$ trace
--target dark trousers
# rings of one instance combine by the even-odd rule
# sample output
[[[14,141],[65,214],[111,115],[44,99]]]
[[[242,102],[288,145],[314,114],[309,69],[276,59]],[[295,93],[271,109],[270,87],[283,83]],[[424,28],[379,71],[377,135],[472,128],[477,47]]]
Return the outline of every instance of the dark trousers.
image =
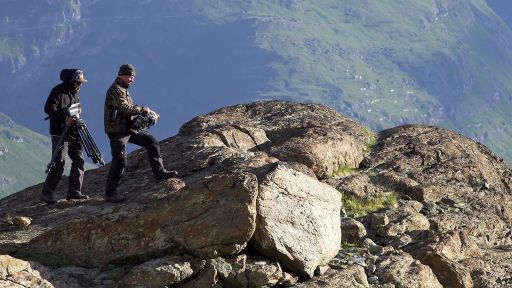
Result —
[[[164,170],[158,141],[151,135],[144,132],[134,134],[108,134],[110,141],[112,160],[106,184],[106,195],[111,196],[115,195],[121,179],[126,167],[127,163],[126,146],[128,142],[145,148],[147,153],[150,165],[154,175],[157,175]]]
[[[43,188],[43,193],[50,193],[54,191],[58,184],[63,174],[66,157],[67,154],[72,162],[69,178],[68,187],[68,195],[80,193],[82,185],[84,173],[84,165],[83,150],[81,142],[78,140],[64,139],[61,147],[56,152],[59,136],[55,136],[51,135],[52,145],[52,158],[54,153],[58,153],[55,159],[55,165],[50,170],[46,178]]]

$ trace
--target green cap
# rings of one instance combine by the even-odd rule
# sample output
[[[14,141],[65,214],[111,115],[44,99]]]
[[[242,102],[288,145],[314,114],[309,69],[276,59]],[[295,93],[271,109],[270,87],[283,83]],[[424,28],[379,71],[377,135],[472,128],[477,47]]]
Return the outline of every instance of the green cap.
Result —
[[[124,64],[120,66],[119,70],[118,75],[135,76],[135,68],[133,65],[129,64]]]

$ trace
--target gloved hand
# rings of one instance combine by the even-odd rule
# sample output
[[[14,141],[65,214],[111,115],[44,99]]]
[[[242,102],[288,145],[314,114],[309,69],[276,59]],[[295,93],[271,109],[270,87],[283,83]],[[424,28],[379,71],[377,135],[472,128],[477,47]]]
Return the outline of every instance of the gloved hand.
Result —
[[[148,114],[150,111],[149,107],[137,106],[136,107],[136,113],[144,114]]]
[[[145,114],[149,114],[151,110],[150,111],[149,107],[143,107],[142,106],[141,113]]]
[[[66,116],[65,123],[66,127],[67,125],[68,127],[73,125],[75,121],[76,120],[72,117]]]

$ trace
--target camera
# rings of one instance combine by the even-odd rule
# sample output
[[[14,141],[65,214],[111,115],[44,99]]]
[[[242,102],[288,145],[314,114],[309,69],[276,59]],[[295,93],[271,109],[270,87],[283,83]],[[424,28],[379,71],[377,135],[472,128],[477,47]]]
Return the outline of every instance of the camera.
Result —
[[[138,114],[132,119],[132,124],[130,128],[130,131],[136,134],[141,132],[156,124],[160,116],[160,115],[155,112],[151,110],[150,109],[148,113],[144,113]]]
[[[70,117],[77,118],[77,119],[80,118],[81,108],[80,104],[78,103],[74,103],[76,104],[72,104],[66,111],[66,115]]]

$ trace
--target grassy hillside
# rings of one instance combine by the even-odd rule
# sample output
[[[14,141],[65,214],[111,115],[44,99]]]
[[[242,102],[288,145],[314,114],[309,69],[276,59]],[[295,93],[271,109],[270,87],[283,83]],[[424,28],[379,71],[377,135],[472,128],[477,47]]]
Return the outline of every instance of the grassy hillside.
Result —
[[[272,4],[267,1],[253,1],[245,6],[214,5],[204,8],[210,18],[228,21],[233,18],[241,17],[255,20],[256,31],[255,42],[261,47],[284,58],[284,63],[272,63],[279,76],[272,80],[271,87],[263,95],[270,98],[280,98],[324,103],[371,126],[377,130],[405,123],[423,123],[441,125],[461,132],[488,145],[505,158],[512,160],[512,152],[506,145],[512,136],[511,120],[507,113],[512,107],[512,74],[508,72],[512,59],[512,32],[499,15],[484,0],[408,1],[355,1],[348,0],[315,2],[293,1],[282,1]]]
[[[197,115],[225,105],[262,99],[279,99],[323,103],[378,130],[406,123],[422,123],[440,125],[458,131],[483,143],[511,162],[512,152],[505,144],[512,140],[512,119],[506,114],[512,107],[512,74],[508,71],[512,61],[511,5],[505,0],[341,0],[308,1],[292,0],[268,1],[259,0],[227,1],[193,0],[189,1],[167,0],[135,1],[123,6],[113,1],[92,1],[70,0],[49,2],[30,0],[33,5],[20,4],[13,0],[1,2],[0,16],[10,17],[7,26],[0,27],[8,32],[0,35],[0,53],[14,69],[0,68],[0,83],[8,96],[3,105],[16,120],[41,132],[46,128],[42,122],[20,116],[27,108],[40,110],[48,92],[57,79],[58,71],[64,67],[83,67],[90,82],[83,87],[82,96],[87,122],[103,151],[109,151],[108,142],[102,140],[102,98],[119,65],[126,62],[134,63],[138,70],[137,81],[132,90],[136,102],[158,108],[163,120],[151,131],[160,139],[172,135],[182,123]]]
[[[49,137],[40,134],[30,130],[15,123],[11,118],[0,112],[0,198],[4,197],[32,185],[40,183],[44,181],[46,176],[44,172],[48,163],[51,159],[51,143]],[[83,152],[86,159],[85,169],[88,170],[96,167]],[[67,159],[64,174],[69,176],[70,162],[69,157]]]
[[[34,132],[13,122],[10,118],[0,112],[0,198],[34,184],[44,181],[46,164],[49,162],[51,155],[49,138]]]

